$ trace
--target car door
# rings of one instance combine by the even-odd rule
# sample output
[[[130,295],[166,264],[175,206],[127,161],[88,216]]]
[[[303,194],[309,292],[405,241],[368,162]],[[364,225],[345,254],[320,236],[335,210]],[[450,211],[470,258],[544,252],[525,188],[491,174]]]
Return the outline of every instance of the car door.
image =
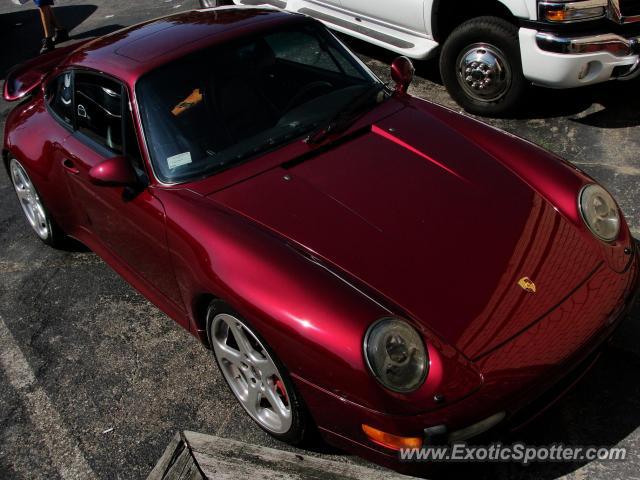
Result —
[[[47,133],[42,149],[43,153],[41,162],[48,180],[49,191],[39,193],[47,195],[47,205],[56,221],[63,231],[73,234],[77,219],[77,215],[72,196],[65,178],[64,170],[60,167],[64,158],[63,147],[65,141],[73,132],[72,77],[72,72],[66,71],[55,74],[45,85],[44,103],[49,116],[45,129]]]
[[[116,156],[126,156],[143,183],[146,176],[145,169],[136,134],[128,94],[124,85],[112,79],[99,74],[76,70],[74,77],[75,132],[64,143],[65,156],[64,165],[76,202],[76,206],[83,212],[82,225],[118,259],[179,308],[184,310],[173,272],[166,242],[165,213],[162,204],[153,194],[152,190],[141,183],[141,188],[101,186],[94,185],[89,178],[90,169],[107,159]]]
[[[342,6],[355,14],[358,14],[390,24],[394,26],[410,30],[419,33],[425,33],[425,18],[424,14],[425,0],[341,0]]]

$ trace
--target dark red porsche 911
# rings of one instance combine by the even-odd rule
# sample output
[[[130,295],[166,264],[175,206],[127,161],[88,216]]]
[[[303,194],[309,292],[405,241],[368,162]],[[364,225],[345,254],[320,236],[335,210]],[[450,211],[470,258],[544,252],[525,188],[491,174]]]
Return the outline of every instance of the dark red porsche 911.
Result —
[[[590,367],[630,305],[638,286],[638,253],[615,200],[591,178],[551,154],[523,140],[407,94],[413,68],[402,57],[391,66],[397,88],[389,89],[333,35],[315,20],[267,9],[224,8],[183,13],[137,25],[95,40],[57,50],[17,67],[6,79],[4,97],[21,101],[8,117],[2,155],[28,223],[45,243],[55,246],[70,236],[86,244],[155,304],[210,348],[235,397],[260,427],[281,440],[299,444],[315,425],[328,442],[385,464],[396,465],[398,449],[466,440],[499,425],[514,427],[545,407]]]

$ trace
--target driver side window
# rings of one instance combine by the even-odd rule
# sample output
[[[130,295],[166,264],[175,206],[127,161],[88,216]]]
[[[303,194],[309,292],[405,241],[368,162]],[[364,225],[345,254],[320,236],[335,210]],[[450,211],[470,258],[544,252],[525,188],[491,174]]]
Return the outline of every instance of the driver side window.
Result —
[[[115,155],[125,155],[139,175],[143,175],[145,171],[126,88],[120,83],[100,75],[81,72],[76,72],[73,79],[75,94],[75,116],[76,130],[101,146],[105,147]]]
[[[74,81],[75,87],[75,104],[76,130],[116,154],[123,154],[123,130],[122,126],[123,108],[123,88],[119,83],[102,76],[84,73],[76,73]]]

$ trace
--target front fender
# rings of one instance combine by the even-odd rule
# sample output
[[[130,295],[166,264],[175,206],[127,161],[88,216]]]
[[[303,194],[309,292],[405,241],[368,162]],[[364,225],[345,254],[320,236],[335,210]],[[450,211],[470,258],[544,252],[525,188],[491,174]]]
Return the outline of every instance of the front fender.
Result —
[[[159,194],[167,212],[168,243],[173,256],[177,280],[186,303],[191,306],[192,328],[204,328],[195,306],[199,297],[210,294],[227,302],[247,319],[272,348],[296,380],[303,380],[365,407],[386,413],[405,414],[423,412],[437,407],[433,397],[440,394],[453,401],[469,394],[480,386],[480,374],[455,350],[423,330],[427,342],[431,363],[429,377],[421,389],[408,395],[394,393],[382,388],[368,371],[363,357],[362,346],[365,332],[372,322],[392,312],[334,272],[315,262],[281,240],[245,219],[223,209],[209,199],[185,190],[162,190]]]
[[[459,5],[461,9],[473,7],[473,12],[479,16],[491,11],[490,7],[483,13],[482,5],[485,4],[489,5],[497,3],[502,5],[516,18],[532,20],[537,20],[537,0],[483,0],[475,2]],[[447,2],[453,3],[456,0],[425,0],[425,23],[430,31],[426,32],[434,37],[438,37],[438,18],[448,6]],[[466,19],[470,15],[461,15]]]

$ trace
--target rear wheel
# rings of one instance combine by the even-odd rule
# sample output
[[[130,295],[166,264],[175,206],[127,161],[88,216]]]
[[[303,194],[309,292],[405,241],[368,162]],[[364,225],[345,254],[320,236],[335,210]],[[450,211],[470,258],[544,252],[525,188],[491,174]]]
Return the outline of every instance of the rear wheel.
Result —
[[[34,185],[27,172],[20,162],[12,157],[9,162],[9,171],[12,183],[19,202],[28,223],[39,238],[45,243],[54,247],[62,247],[66,239],[64,234],[54,221]]]
[[[527,86],[527,82],[523,74],[519,47],[518,28],[506,20],[495,17],[480,17],[465,22],[453,31],[445,43],[441,52],[440,67],[443,81],[452,97],[466,110],[471,113],[488,116],[500,116],[513,113],[524,97]]]
[[[213,301],[207,312],[207,330],[214,357],[231,391],[250,417],[265,431],[278,439],[294,445],[302,443],[307,437],[309,422],[305,407],[286,370],[267,345],[241,316],[220,301]]]

